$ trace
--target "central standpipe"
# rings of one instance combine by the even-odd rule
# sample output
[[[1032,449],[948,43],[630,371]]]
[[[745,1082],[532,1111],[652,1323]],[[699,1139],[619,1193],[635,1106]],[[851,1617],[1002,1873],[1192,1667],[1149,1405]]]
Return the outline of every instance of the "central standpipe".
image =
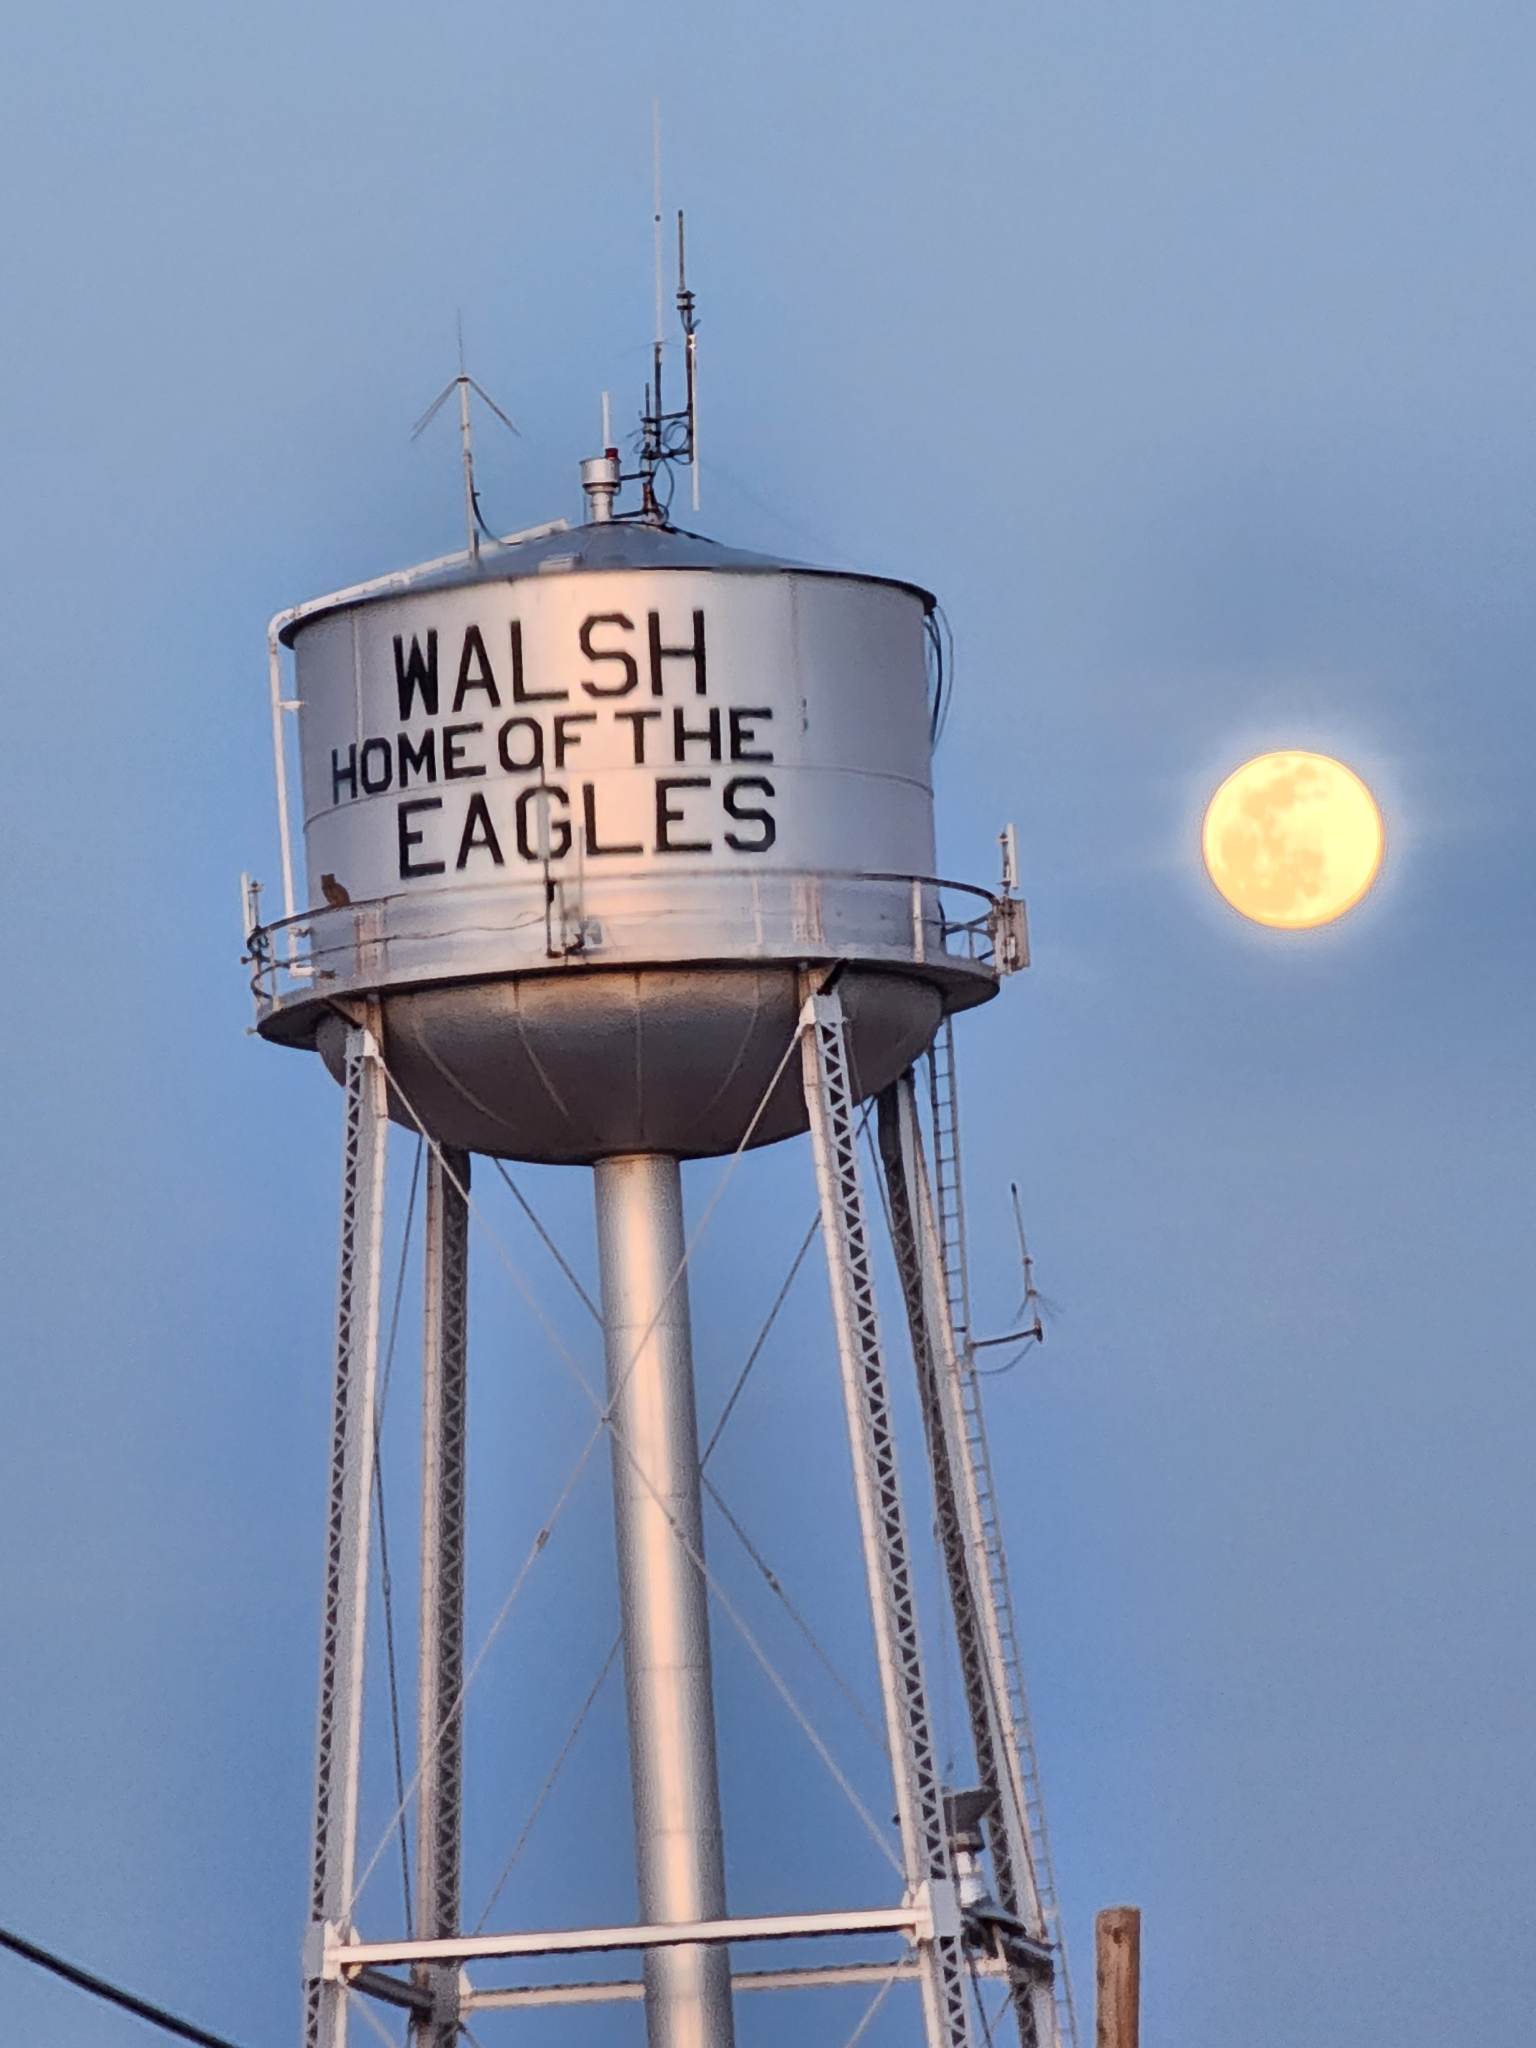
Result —
[[[721,1918],[726,1912],[701,1509],[700,1466],[691,1351],[680,1170],[675,1158],[646,1154],[603,1159],[595,1167],[597,1227],[612,1439],[613,1483],[634,1810],[640,1919],[649,1924]],[[721,1946],[647,1951],[644,1966],[648,2048],[733,2048],[730,1957]]]

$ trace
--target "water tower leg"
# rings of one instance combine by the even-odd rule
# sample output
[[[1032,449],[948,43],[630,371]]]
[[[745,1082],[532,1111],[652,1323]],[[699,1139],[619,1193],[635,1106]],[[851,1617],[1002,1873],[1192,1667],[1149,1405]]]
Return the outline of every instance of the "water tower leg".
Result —
[[[468,1154],[446,1148],[428,1155],[424,1212],[422,1476],[418,1685],[417,1932],[423,1938],[447,1939],[459,1933],[462,1807],[467,1382]],[[415,1980],[434,1994],[434,2010],[413,2022],[418,2048],[454,2048],[459,2038],[457,1966],[419,1965]]]
[[[706,1588],[696,1560],[703,1557],[700,1469],[691,1350],[680,1169],[673,1157],[637,1155],[602,1160],[594,1170],[609,1397],[614,1422],[613,1481],[641,1919],[656,1924],[722,1917],[726,1911]],[[648,2048],[731,2048],[733,2033],[729,1952],[722,1946],[649,1951],[644,1961]]]
[[[879,1146],[888,1192],[892,1240],[907,1313],[935,1499],[936,1515],[979,1779],[990,1805],[988,1828],[998,1904],[1035,1941],[1050,1941],[1032,1870],[1027,1798],[1010,1707],[1001,1625],[986,1564],[977,1474],[969,1458],[958,1398],[958,1359],[911,1072],[883,1092],[878,1105]],[[1021,2048],[1058,2048],[1051,1983],[1037,1964],[1028,1964],[1010,1956],[1010,1995]]]
[[[321,1977],[319,1954],[327,1927],[339,1928],[349,1919],[355,1876],[380,1305],[380,1277],[387,1139],[385,1078],[375,1034],[376,1010],[370,1004],[366,1023],[350,1028],[346,1043],[340,1266],[318,1725],[310,1938],[306,1949],[305,2048],[346,2048],[347,1987]]]
[[[927,1896],[933,1912],[934,1935],[918,1944],[928,2048],[968,2048],[971,2039],[969,1988],[939,1771],[932,1744],[931,1723],[859,1174],[857,1101],[849,1076],[843,1005],[835,988],[808,998],[803,1022],[803,1077],[809,1111],[836,1330],[906,1881],[913,1894]]]

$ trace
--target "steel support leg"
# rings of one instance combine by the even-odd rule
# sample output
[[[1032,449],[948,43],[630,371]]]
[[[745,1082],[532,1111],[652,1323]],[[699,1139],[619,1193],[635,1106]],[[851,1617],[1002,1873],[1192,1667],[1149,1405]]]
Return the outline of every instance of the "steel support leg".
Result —
[[[718,1920],[726,1911],[703,1545],[699,1454],[690,1337],[680,1172],[673,1158],[640,1155],[605,1159],[594,1169],[609,1398],[614,1426],[613,1479],[641,1919],[649,1923]],[[731,1960],[725,1946],[648,1950],[644,1965],[647,2038],[651,2048],[732,2048]]]
[[[364,1023],[350,1028],[346,1041],[339,1291],[318,1723],[310,1937],[306,1949],[305,2048],[345,2048],[348,2008],[346,1986],[321,1976],[319,1955],[327,1927],[339,1928],[349,1919],[355,1878],[380,1302],[380,1276],[387,1139],[386,1086],[376,1033],[377,1011],[370,1005]]]
[[[968,2048],[971,2039],[969,1995],[941,1783],[931,1737],[931,1725],[858,1167],[856,1101],[849,1074],[843,1006],[835,988],[809,997],[803,1019],[802,1057],[840,1362],[906,1879],[913,1893],[926,1893],[933,1911],[934,1935],[918,1944],[928,2048]]]
[[[430,1153],[426,1178],[423,1280],[424,1317],[418,1700],[417,1931],[422,1938],[447,1939],[460,1933],[462,1804],[467,1386],[468,1155],[452,1149]],[[433,1994],[433,2010],[412,2020],[418,2048],[454,2048],[458,2038],[458,1970],[452,1965],[420,1965],[414,1980]]]
[[[1046,1938],[1031,1862],[1023,1779],[1009,1705],[1001,1638],[985,1561],[976,1473],[969,1459],[959,1400],[957,1351],[911,1073],[883,1092],[878,1109],[879,1146],[888,1192],[893,1245],[905,1301],[934,1490],[936,1515],[980,1784],[989,1799],[989,1836],[999,1905],[1036,1941]],[[1010,1980],[1021,2048],[1049,2048],[1055,2035],[1053,1998],[1040,1970],[1011,1963]]]

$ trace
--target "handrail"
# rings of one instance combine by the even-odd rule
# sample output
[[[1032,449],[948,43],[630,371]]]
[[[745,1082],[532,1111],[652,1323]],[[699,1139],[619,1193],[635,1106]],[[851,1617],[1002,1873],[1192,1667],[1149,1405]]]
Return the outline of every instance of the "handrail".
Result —
[[[259,1017],[313,994],[320,963],[358,957],[365,947],[407,947],[482,935],[519,933],[575,916],[575,931],[585,934],[593,917],[609,929],[626,921],[623,898],[664,895],[632,913],[637,921],[676,931],[678,920],[701,916],[698,900],[688,901],[689,885],[712,884],[724,892],[748,887],[760,908],[762,890],[785,891],[785,911],[792,909],[788,891],[812,885],[812,901],[818,908],[827,890],[898,887],[911,894],[914,965],[925,961],[925,931],[943,959],[984,967],[994,964],[998,898],[977,884],[934,876],[870,872],[776,869],[757,874],[695,867],[666,873],[556,876],[405,891],[337,906],[321,905],[256,926],[247,936],[247,958]],[[555,960],[582,954],[588,941],[583,935],[549,947],[548,958]],[[970,916],[949,916],[943,898],[963,897]]]

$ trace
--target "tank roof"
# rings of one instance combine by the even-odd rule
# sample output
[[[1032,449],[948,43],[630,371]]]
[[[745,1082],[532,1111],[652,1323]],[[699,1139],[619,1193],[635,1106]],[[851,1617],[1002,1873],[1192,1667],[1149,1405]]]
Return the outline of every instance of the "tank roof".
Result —
[[[891,586],[911,592],[930,613],[937,603],[931,592],[910,580],[822,566],[736,548],[679,528],[615,519],[540,533],[525,539],[486,543],[478,554],[427,567],[418,575],[407,569],[394,577],[302,605],[282,628],[281,637],[288,645],[297,631],[317,618],[389,598],[515,580],[534,575],[612,571],[704,571],[743,574],[808,574]]]

